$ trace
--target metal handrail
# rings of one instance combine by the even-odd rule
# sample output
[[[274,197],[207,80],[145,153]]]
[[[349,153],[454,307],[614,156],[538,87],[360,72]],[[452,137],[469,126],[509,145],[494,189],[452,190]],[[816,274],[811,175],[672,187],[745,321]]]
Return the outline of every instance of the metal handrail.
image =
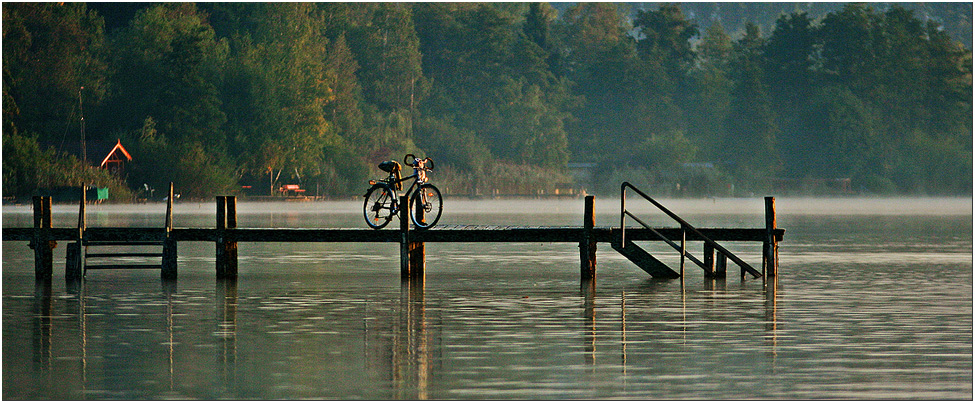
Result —
[[[651,231],[675,249],[681,252],[681,265],[683,269],[683,259],[687,257],[700,267],[707,270],[705,264],[690,254],[685,247],[686,233],[690,231],[702,239],[704,243],[726,256],[756,278],[763,277],[761,273],[729,251],[706,236],[690,224],[656,201],[651,197],[628,182],[622,182],[621,187],[620,199],[621,203],[620,214],[620,244],[625,246],[626,216],[630,216],[645,228]],[[681,225],[682,239],[680,246],[668,239],[626,209],[626,191],[628,187]]]

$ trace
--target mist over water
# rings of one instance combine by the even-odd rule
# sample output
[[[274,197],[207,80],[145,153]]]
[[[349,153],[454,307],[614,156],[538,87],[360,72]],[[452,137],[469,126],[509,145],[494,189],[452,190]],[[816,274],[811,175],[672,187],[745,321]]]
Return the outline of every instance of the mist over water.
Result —
[[[780,247],[780,275],[775,281],[741,280],[733,264],[726,280],[707,280],[696,266],[689,266],[684,281],[655,281],[603,243],[598,246],[596,284],[580,286],[578,246],[574,244],[429,243],[424,286],[400,283],[397,244],[322,244],[240,243],[238,282],[214,281],[214,246],[210,243],[179,243],[179,280],[174,284],[161,283],[158,271],[91,271],[82,287],[70,287],[63,281],[64,247],[55,248],[55,274],[50,287],[34,286],[32,254],[24,242],[3,242],[3,394],[5,399],[255,399],[335,398],[380,399],[554,399],[625,398],[648,399],[972,399],[972,200],[967,198],[861,199],[777,199],[778,226],[787,229]],[[441,225],[580,226],[583,200],[471,200],[447,198]],[[238,227],[365,228],[359,200],[297,203],[238,203]],[[736,199],[660,200],[664,205],[697,227],[763,227],[765,206],[761,198]],[[165,204],[89,206],[89,226],[162,226]],[[182,202],[175,205],[176,227],[214,227],[214,204]],[[596,226],[619,226],[619,199],[596,198]],[[3,227],[31,226],[30,206],[3,206]],[[760,265],[761,243],[728,243],[727,247],[753,265]],[[73,226],[77,220],[77,206],[55,205],[54,226]],[[660,244],[645,244],[660,259],[676,268],[677,253]],[[675,226],[647,207],[648,220],[655,225]],[[628,209],[642,211],[636,200],[627,200]],[[690,243],[690,249],[700,256],[700,243]]]

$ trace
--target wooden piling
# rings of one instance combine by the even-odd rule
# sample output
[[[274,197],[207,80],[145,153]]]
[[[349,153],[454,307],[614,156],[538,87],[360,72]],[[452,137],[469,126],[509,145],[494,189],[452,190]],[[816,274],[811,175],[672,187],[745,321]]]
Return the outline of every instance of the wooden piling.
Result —
[[[715,277],[715,251],[712,245],[705,242],[703,248],[704,274],[706,278],[710,278]]]
[[[686,245],[686,228],[682,226],[681,231],[680,255],[680,276],[683,280],[685,271]]]
[[[51,280],[53,271],[53,250],[57,245],[56,241],[50,240],[50,234],[52,226],[52,216],[51,207],[52,201],[50,196],[34,196],[32,201],[34,210],[33,215],[34,228],[31,245],[34,250],[35,258],[35,279],[40,280]]]
[[[81,197],[79,205],[78,230],[78,240],[82,239],[85,231],[87,227],[86,212],[86,186],[82,185],[80,189],[80,193]]]
[[[226,278],[226,249],[224,244],[226,223],[226,196],[216,196],[216,219],[215,226],[216,230],[215,253],[215,267],[217,279],[221,279]]]
[[[229,241],[225,241],[225,246],[227,262],[227,278],[236,278],[238,271],[238,245],[236,240],[231,240]],[[235,230],[237,226],[236,196],[226,196],[227,215],[226,213],[227,221],[226,228],[231,231]]]
[[[66,281],[73,281],[80,280],[83,276],[84,264],[85,256],[83,242],[86,225],[86,185],[80,186],[80,195],[78,223],[78,229],[76,241],[67,245],[66,254],[65,277]]]
[[[725,255],[719,251],[715,251],[716,255],[714,275],[715,278],[726,278],[727,274],[727,263],[728,259],[726,255]]]
[[[167,206],[165,226],[166,236],[163,242],[163,254],[161,262],[161,278],[165,280],[174,280],[178,277],[177,252],[177,244],[175,238],[172,237],[173,221],[173,207],[174,189],[173,182],[170,182],[167,200]]]
[[[765,225],[766,235],[763,244],[763,273],[766,279],[777,276],[778,262],[778,242],[775,234],[777,227],[776,221],[775,202],[774,196],[765,197]]]
[[[585,282],[595,280],[596,274],[596,242],[593,234],[593,230],[595,226],[594,209],[594,196],[586,196],[585,201],[583,223],[583,239],[579,242],[581,269],[581,281]]]
[[[237,277],[237,242],[228,240],[229,232],[236,228],[236,196],[216,196],[216,227],[217,231],[216,244],[216,275],[218,279],[232,279]]]
[[[166,217],[165,226],[168,235],[172,231],[173,227],[173,209],[174,187],[174,183],[170,181],[168,190],[167,203]]]
[[[410,277],[415,280],[422,279],[425,275],[425,243],[417,241],[411,238],[409,242]],[[418,221],[425,224],[425,211],[419,200],[414,207],[414,213]]]
[[[399,197],[399,204],[400,234],[401,232],[400,245],[401,279],[405,281],[409,280],[411,276],[411,269],[410,265],[411,261],[410,256],[410,231],[408,205],[408,198],[404,196]]]

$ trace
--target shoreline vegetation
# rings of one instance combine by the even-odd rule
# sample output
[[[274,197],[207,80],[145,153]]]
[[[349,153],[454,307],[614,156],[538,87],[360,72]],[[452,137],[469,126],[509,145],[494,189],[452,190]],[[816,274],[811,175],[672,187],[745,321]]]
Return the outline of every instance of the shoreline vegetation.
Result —
[[[432,157],[438,164],[430,179],[449,197],[614,195],[625,180],[661,197],[728,197],[748,195],[877,196],[972,195],[972,45],[956,39],[958,30],[971,32],[972,4],[796,3],[783,11],[778,3],[691,3],[687,4],[581,3],[3,3],[3,201],[84,185],[108,189],[109,202],[156,200],[171,181],[184,199],[206,200],[215,196],[349,198],[363,193],[369,179],[381,177],[376,164],[410,153]],[[100,169],[106,146],[123,145],[132,158]]]

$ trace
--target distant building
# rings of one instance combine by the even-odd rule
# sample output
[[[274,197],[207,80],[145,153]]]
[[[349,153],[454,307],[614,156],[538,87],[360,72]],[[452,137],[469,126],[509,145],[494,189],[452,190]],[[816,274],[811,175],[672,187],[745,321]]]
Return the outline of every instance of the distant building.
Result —
[[[128,152],[122,145],[119,139],[115,145],[106,153],[104,158],[100,162],[99,167],[110,171],[116,173],[123,171],[126,163],[132,160],[132,156]]]

